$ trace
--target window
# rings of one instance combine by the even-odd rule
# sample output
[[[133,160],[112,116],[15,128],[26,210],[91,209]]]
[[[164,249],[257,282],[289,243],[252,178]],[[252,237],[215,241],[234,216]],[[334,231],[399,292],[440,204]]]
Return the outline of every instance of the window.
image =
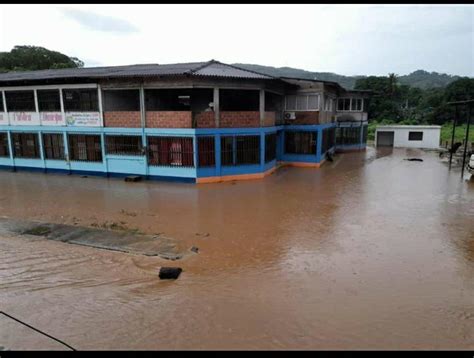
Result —
[[[90,135],[68,134],[69,150],[70,161],[81,161],[98,162],[102,162],[102,156],[101,139],[100,135]]]
[[[337,143],[341,145],[346,145],[359,144],[360,142],[360,133],[361,127],[339,127],[337,130]]]
[[[316,154],[316,132],[289,131],[285,133],[285,152],[289,154]]]
[[[33,89],[28,91],[5,91],[6,100],[7,104],[7,108],[9,112],[35,112],[36,110],[34,97],[34,93]]]
[[[0,133],[0,157],[9,157],[9,153],[8,134],[6,133]]]
[[[241,165],[250,164],[260,164],[260,135],[253,135],[251,136],[227,136],[221,137],[221,158],[223,166]]]
[[[327,96],[325,96],[324,110],[327,111],[333,111],[333,99]]]
[[[37,133],[12,133],[13,153],[14,157],[19,158],[40,158],[38,135]]]
[[[352,98],[351,111],[361,111],[362,109],[362,99]]]
[[[367,143],[368,133],[368,126],[366,125],[364,126],[363,127],[363,134],[362,143]]]
[[[0,112],[1,112],[5,111],[3,98],[3,94],[0,90]]]
[[[140,103],[139,90],[134,89],[130,90],[103,90],[103,107],[104,111],[140,111]]]
[[[221,139],[221,163],[223,166],[230,165],[234,165],[234,137],[232,136],[222,136]]]
[[[276,159],[276,133],[272,133],[270,134],[266,134],[265,137],[265,163],[267,163],[271,161]]]
[[[350,109],[350,98],[339,98],[337,104],[338,102],[337,110],[340,111],[349,111]]]
[[[324,153],[334,146],[335,142],[335,128],[327,128],[322,130],[322,147],[321,152]]]
[[[409,132],[408,140],[411,141],[422,141],[423,139],[423,132],[416,131],[418,132],[412,131],[414,132]]]
[[[215,141],[214,137],[198,137],[198,167],[210,167],[215,166]]]
[[[155,166],[171,166],[190,167],[194,167],[194,161],[193,138],[183,137],[148,137],[149,155],[149,164]]]
[[[106,154],[121,155],[137,156],[144,155],[143,151],[142,140],[141,136],[136,136],[116,135],[118,136],[106,135]]]
[[[286,96],[286,110],[289,111],[294,111],[294,110],[298,111],[319,110],[319,95],[312,94],[310,95],[292,95]]]
[[[42,137],[43,141],[43,150],[45,159],[61,160],[65,159],[64,145],[64,141],[63,134],[59,133],[53,134],[48,134],[44,133]]]
[[[56,112],[61,111],[60,99],[60,95],[59,90],[37,90],[37,94],[39,111],[48,112],[46,111]]]
[[[64,89],[63,91],[64,111],[77,111],[79,112],[84,111],[91,111],[95,112],[98,111],[98,93],[97,89]]]

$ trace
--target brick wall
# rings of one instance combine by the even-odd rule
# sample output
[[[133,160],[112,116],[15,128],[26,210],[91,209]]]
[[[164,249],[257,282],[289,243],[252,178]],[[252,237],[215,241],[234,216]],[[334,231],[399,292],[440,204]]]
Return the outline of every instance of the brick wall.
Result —
[[[259,111],[220,111],[220,128],[243,127],[260,127],[260,116]]]
[[[146,128],[192,128],[192,111],[146,111]]]
[[[196,124],[196,128],[214,128],[216,127],[215,122],[215,114],[212,110],[207,112],[199,112],[194,114],[194,119]]]
[[[140,111],[108,111],[104,113],[104,127],[125,127],[134,128],[141,127]]]
[[[265,114],[263,125],[265,127],[275,126],[276,113],[272,111],[266,111]]]
[[[294,120],[285,120],[285,124],[301,125],[306,124],[320,124],[319,119],[319,111],[302,111],[298,112],[297,110],[296,115],[296,119]]]

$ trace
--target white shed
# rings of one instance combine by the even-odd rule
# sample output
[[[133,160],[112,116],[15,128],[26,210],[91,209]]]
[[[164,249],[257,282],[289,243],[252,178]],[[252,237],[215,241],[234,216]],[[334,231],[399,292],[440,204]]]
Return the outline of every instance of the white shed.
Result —
[[[375,134],[375,146],[379,147],[383,146],[394,147],[421,148],[432,149],[436,149],[440,147],[440,136],[441,126],[415,125],[388,125],[384,126],[377,126]]]

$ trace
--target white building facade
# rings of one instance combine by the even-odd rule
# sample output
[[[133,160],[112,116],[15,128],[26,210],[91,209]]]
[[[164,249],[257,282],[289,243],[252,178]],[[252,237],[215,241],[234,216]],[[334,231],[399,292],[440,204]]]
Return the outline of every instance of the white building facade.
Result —
[[[396,147],[413,148],[436,149],[440,147],[440,136],[441,126],[413,125],[390,125],[386,126],[377,126],[375,134],[375,147]]]

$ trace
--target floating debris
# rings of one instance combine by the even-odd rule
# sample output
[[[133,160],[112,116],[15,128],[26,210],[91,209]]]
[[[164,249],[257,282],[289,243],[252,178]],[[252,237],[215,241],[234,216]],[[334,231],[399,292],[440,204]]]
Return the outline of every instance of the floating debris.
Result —
[[[423,159],[419,158],[407,158],[404,160],[410,161],[414,161],[423,162]]]
[[[159,278],[162,279],[177,279],[181,273],[182,272],[182,268],[176,267],[161,267],[159,273]]]
[[[198,253],[199,249],[199,248],[194,246],[189,249],[193,252]]]
[[[138,182],[142,180],[142,177],[140,176],[128,176],[126,177],[125,178],[125,182]]]

